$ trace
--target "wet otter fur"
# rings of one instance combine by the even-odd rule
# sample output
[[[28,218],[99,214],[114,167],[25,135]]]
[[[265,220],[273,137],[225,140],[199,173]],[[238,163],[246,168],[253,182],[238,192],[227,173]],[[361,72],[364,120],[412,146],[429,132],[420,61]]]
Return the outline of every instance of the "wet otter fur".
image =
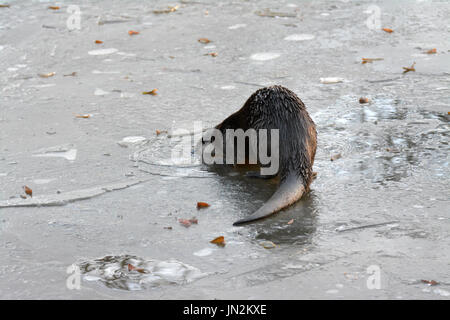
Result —
[[[312,169],[316,152],[317,136],[315,124],[309,115],[304,104],[295,93],[284,87],[277,85],[266,87],[258,90],[251,95],[240,110],[231,115],[215,127],[225,135],[226,129],[241,129],[245,131],[250,128],[257,129],[279,129],[279,169],[277,175],[280,181],[279,188],[263,206],[251,215],[234,223],[233,225],[240,225],[267,217],[294,203],[301,198],[304,193],[308,191],[313,178],[313,173]],[[268,143],[270,151],[270,143]]]

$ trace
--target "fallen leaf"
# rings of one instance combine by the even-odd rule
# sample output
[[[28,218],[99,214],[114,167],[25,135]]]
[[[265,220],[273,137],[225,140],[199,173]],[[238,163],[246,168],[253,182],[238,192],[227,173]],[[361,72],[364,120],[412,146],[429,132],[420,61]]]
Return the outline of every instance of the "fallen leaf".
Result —
[[[294,219],[292,219],[286,224],[291,225],[294,221]]]
[[[129,32],[128,30],[128,34],[131,36],[132,35],[136,35],[140,33],[137,31],[130,30]]]
[[[8,8],[11,6],[8,4],[0,4],[0,8]]]
[[[337,154],[335,154],[331,156],[330,160],[333,161],[337,160],[337,159],[341,158],[341,154],[339,153]]]
[[[63,75],[64,77],[71,76],[76,76],[77,72],[71,72],[73,73]]]
[[[206,208],[210,206],[208,203],[204,202],[197,202],[197,209]]]
[[[164,227],[164,229],[171,230],[172,230],[172,227],[170,226],[168,227]]]
[[[86,119],[90,118],[91,115],[89,114],[78,115],[80,114],[76,115],[76,118],[81,118]]]
[[[49,72],[51,73],[41,74],[39,74],[39,77],[44,78],[48,78],[53,76],[57,73],[53,72]]]
[[[49,6],[48,8],[52,10],[58,10],[61,8],[58,6]]]
[[[212,243],[222,247],[226,246],[225,245],[225,243],[224,236],[220,236],[210,241],[210,243]]]
[[[212,41],[206,38],[201,38],[197,40],[199,41],[198,42],[205,44],[209,43]]]
[[[23,188],[26,194],[30,196],[31,198],[32,196],[32,189],[27,186],[23,186]]]
[[[185,228],[186,226],[186,228],[191,226],[191,221],[186,219],[180,219],[178,220],[180,224],[182,224]]]
[[[430,54],[436,54],[437,52],[436,48],[434,48],[429,50],[425,53]]]
[[[381,58],[362,58],[362,64],[368,63],[372,63],[374,61],[380,61],[385,59]]]
[[[130,264],[128,264],[128,269],[129,273],[131,271],[136,271],[140,273],[147,273],[147,271],[146,270],[142,268],[138,268]]]
[[[157,95],[157,89],[154,89],[150,91],[145,91],[141,93],[144,95],[155,95],[153,96]]]
[[[179,7],[179,5],[175,5],[177,6],[168,6],[168,9],[160,10],[154,10],[153,13],[157,14],[161,14],[175,12]]]
[[[394,32],[392,29],[388,28],[383,28],[382,30],[388,33],[390,33]]]
[[[406,73],[410,71],[414,71],[414,72],[416,71],[414,67],[416,63],[415,62],[410,66],[412,67],[403,67],[404,70],[403,73]]]
[[[421,282],[425,283],[431,286],[434,286],[439,284],[437,281],[433,280],[421,280]]]
[[[359,99],[359,103],[362,104],[369,103],[370,101],[370,99],[366,97],[362,97]]]
[[[100,40],[95,40],[95,43],[97,44],[101,44],[104,42]]]
[[[208,55],[213,57],[217,57],[218,55],[218,53],[214,52],[210,53],[206,53],[205,55]]]

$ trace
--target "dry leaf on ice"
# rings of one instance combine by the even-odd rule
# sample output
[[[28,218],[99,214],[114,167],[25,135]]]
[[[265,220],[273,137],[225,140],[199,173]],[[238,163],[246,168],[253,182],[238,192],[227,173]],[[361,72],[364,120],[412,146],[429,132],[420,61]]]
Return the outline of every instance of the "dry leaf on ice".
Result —
[[[33,193],[32,190],[32,189],[27,186],[23,186],[23,188],[26,194],[30,196],[31,198]]]
[[[53,76],[57,73],[53,72],[48,73],[40,74],[39,73],[39,77],[44,78],[48,78]]]
[[[210,241],[210,243],[212,243],[222,247],[226,245],[225,244],[224,236],[220,236]]]
[[[144,95],[157,95],[157,89],[154,89],[150,91],[145,91],[141,93]]]
[[[204,202],[197,202],[197,209],[206,208],[210,206],[208,203]]]
[[[201,38],[197,40],[199,41],[198,42],[205,44],[212,42],[208,39],[206,38]]]

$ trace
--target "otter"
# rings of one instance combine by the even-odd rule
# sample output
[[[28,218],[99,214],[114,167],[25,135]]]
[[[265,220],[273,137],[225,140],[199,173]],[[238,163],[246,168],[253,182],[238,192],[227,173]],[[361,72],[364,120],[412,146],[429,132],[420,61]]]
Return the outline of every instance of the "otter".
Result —
[[[301,198],[303,194],[307,192],[313,179],[313,173],[312,169],[316,152],[317,140],[316,125],[310,117],[304,104],[294,92],[280,85],[276,85],[259,89],[250,96],[241,109],[231,115],[215,127],[225,136],[227,129],[241,129],[245,131],[249,129],[278,129],[279,161],[278,171],[273,175],[279,178],[279,188],[265,204],[250,216],[237,221],[233,225],[237,226],[265,218],[291,205]],[[247,144],[245,154],[247,160],[249,149]],[[260,175],[261,178],[271,178],[271,176]]]

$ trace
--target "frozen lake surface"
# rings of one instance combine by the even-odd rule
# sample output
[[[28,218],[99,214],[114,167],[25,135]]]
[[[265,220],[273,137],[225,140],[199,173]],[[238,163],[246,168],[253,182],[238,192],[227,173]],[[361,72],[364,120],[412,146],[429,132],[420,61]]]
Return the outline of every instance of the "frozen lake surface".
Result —
[[[317,298],[348,299],[448,299],[450,295],[450,171],[449,167],[450,101],[450,4],[445,1],[210,1],[79,1],[79,30],[72,1],[58,1],[59,10],[48,9],[52,1],[11,1],[0,12],[0,299],[122,298],[129,299],[289,299]],[[280,84],[292,90],[302,99],[318,128],[318,147],[313,171],[319,172],[309,194],[293,206],[264,221],[242,227],[232,227],[232,223],[259,208],[277,188],[276,184],[244,177],[241,171],[211,172],[200,166],[176,166],[167,162],[172,152],[167,133],[179,129],[193,130],[195,120],[213,126],[238,109],[253,92],[262,86]],[[79,269],[81,290],[69,290],[67,280]],[[370,271],[379,270],[380,288],[372,288]],[[209,243],[218,236],[225,236],[225,248]],[[198,222],[185,227],[177,220],[197,218]],[[33,198],[23,199],[25,185],[33,189]],[[208,202],[211,207],[197,210],[198,201]],[[421,280],[435,280],[440,284],[431,286]],[[369,103],[359,104],[360,97],[368,97]],[[415,71],[402,72],[414,64]],[[377,59],[364,64],[362,58]],[[391,28],[392,34],[380,29]]]

